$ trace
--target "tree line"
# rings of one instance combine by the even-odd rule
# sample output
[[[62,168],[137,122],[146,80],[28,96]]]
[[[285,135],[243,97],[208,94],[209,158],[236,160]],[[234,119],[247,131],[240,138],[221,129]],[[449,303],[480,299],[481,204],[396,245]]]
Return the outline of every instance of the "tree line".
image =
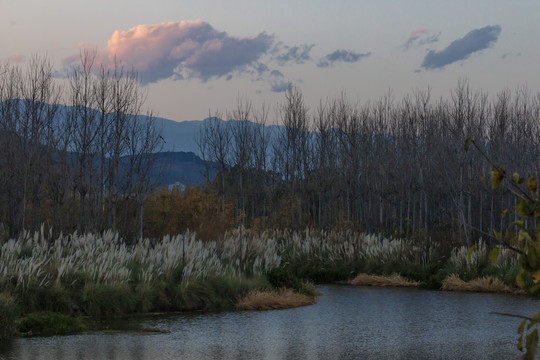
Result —
[[[466,138],[473,138],[498,165],[522,173],[534,173],[539,165],[540,137],[540,93],[535,94],[523,86],[514,91],[504,90],[491,97],[486,92],[472,90],[468,82],[462,79],[450,93],[449,98],[433,99],[429,90],[417,90],[397,101],[389,93],[375,102],[353,103],[343,94],[335,99],[323,102],[315,109],[308,108],[300,91],[293,87],[286,92],[284,101],[276,109],[271,123],[282,125],[278,127],[268,126],[270,113],[266,107],[256,111],[248,100],[240,99],[234,111],[226,115],[230,121],[220,121],[221,113],[211,117],[201,129],[198,140],[201,156],[219,172],[214,179],[208,178],[208,188],[218,194],[224,209],[227,201],[233,203],[235,222],[248,226],[258,225],[297,228],[312,226],[323,228],[348,227],[372,233],[382,232],[397,236],[430,236],[463,241],[470,245],[483,235],[511,220],[500,218],[501,210],[514,205],[517,200],[510,192],[495,192],[482,179],[482,174],[489,178],[491,167],[478,153],[463,151]]]
[[[49,60],[45,57],[33,56],[25,68],[5,63],[0,66],[0,221],[11,237],[25,230],[36,231],[43,224],[57,232],[72,232],[76,230],[80,233],[110,229],[131,235],[142,232],[144,201],[152,189],[149,173],[152,165],[152,153],[160,148],[160,134],[151,112],[144,110],[145,95],[134,71],[127,71],[118,63],[111,69],[95,64],[96,52],[83,51],[78,65],[71,68],[66,79],[57,77]]]
[[[351,102],[344,93],[311,109],[306,106],[302,93],[294,87],[287,91],[283,102],[273,110],[265,106],[255,109],[249,100],[239,99],[234,110],[225,114],[216,113],[203,123],[197,140],[201,156],[207,165],[205,190],[188,195],[156,193],[149,175],[153,160],[152,153],[159,150],[162,140],[151,113],[144,110],[145,94],[141,89],[135,72],[125,70],[118,63],[112,70],[94,64],[95,53],[83,51],[79,65],[71,68],[67,79],[57,79],[47,58],[33,57],[24,69],[6,63],[0,67],[0,223],[12,236],[24,230],[38,230],[42,223],[59,232],[115,230],[129,236],[158,236],[167,231],[183,231],[185,226],[209,227],[210,222],[219,223],[219,229],[239,225],[254,227],[304,228],[310,226],[326,229],[345,227],[367,232],[404,236],[433,236],[464,240],[470,245],[485,233],[513,219],[501,218],[500,211],[516,204],[515,195],[504,191],[495,192],[479,178],[479,173],[489,177],[490,165],[476,152],[464,152],[464,139],[471,138],[500,166],[521,173],[534,173],[538,165],[540,146],[540,96],[523,87],[501,91],[494,96],[472,89],[467,81],[460,81],[447,98],[433,99],[429,90],[417,90],[397,101],[390,93],[373,102]],[[182,215],[182,224],[168,219],[162,204]]]

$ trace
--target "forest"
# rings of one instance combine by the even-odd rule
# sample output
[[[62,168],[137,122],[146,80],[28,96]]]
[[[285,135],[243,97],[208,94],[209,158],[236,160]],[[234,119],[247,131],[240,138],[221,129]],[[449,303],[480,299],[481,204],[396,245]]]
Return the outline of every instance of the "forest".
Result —
[[[515,90],[504,89],[495,95],[472,89],[467,80],[461,80],[446,98],[433,99],[429,90],[416,90],[398,101],[389,93],[378,100],[369,102],[351,101],[346,94],[324,101],[315,109],[308,109],[300,89],[290,88],[278,106],[256,109],[248,98],[239,98],[236,107],[224,114],[217,112],[204,122],[197,139],[201,157],[206,163],[206,185],[182,193],[158,188],[149,176],[154,160],[153,154],[161,148],[161,137],[151,112],[144,108],[145,93],[138,83],[137,74],[118,65],[112,70],[96,67],[92,52],[85,52],[78,66],[71,69],[67,79],[57,79],[47,58],[34,57],[25,70],[5,63],[0,71],[0,220],[4,236],[13,236],[25,230],[36,231],[43,224],[56,233],[118,231],[127,239],[182,233],[188,229],[214,237],[240,225],[247,228],[300,230],[309,227],[325,230],[347,229],[396,237],[434,239],[454,245],[472,245],[485,234],[513,219],[501,219],[500,212],[516,203],[516,196],[508,191],[493,191],[486,180],[492,167],[479,152],[464,152],[464,140],[472,138],[494,163],[520,173],[531,175],[539,164],[540,96],[523,86]]]
[[[473,139],[487,157],[500,166],[522,174],[534,174],[539,158],[540,96],[523,87],[511,91],[506,89],[492,96],[482,91],[474,91],[466,80],[461,80],[448,98],[432,99],[429,90],[417,90],[397,101],[389,94],[374,102],[358,103],[350,101],[345,94],[320,104],[316,109],[307,109],[301,92],[293,87],[286,92],[285,99],[275,110],[275,118],[270,119],[268,109],[255,110],[249,101],[239,100],[237,107],[227,117],[233,121],[222,122],[217,115],[201,129],[199,143],[202,156],[219,171],[214,179],[208,179],[208,187],[232,207],[235,220],[246,226],[279,227],[298,229],[312,226],[323,229],[351,229],[368,233],[380,233],[396,237],[419,238],[463,244],[470,246],[495,228],[499,228],[512,219],[501,219],[500,212],[517,204],[517,197],[509,191],[492,189],[489,179],[492,166],[479,151],[466,152],[464,146],[466,139]],[[283,125],[277,128],[262,126],[269,123]]]
[[[7,63],[0,66],[0,189],[0,221],[5,235],[15,236],[27,230],[32,232],[40,229],[42,223],[57,233],[77,231],[81,233],[111,229],[127,235],[140,232],[143,204],[148,193],[153,188],[148,175],[152,162],[152,153],[160,148],[159,129],[155,126],[152,114],[144,109],[145,96],[135,72],[125,70],[119,64],[111,70],[94,66],[95,53],[85,52],[81,57],[81,64],[71,69],[67,79],[56,77],[52,65],[47,58],[34,56],[25,70]]]

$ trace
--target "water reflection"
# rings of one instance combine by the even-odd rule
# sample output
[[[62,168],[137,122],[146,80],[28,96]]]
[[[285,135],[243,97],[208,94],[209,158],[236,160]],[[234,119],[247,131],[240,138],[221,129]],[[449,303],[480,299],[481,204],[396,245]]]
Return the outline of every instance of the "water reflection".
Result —
[[[43,338],[18,339],[0,345],[0,359],[199,359],[395,359],[503,359],[520,357],[515,347],[515,336],[518,320],[490,315],[489,311],[514,312],[518,309],[525,314],[536,313],[540,304],[536,299],[498,295],[437,292],[408,289],[356,288],[341,286],[325,286],[320,288],[322,295],[316,305],[296,309],[262,312],[234,312],[185,314],[143,319],[143,326],[164,331],[168,333],[138,335],[134,334],[83,335]]]

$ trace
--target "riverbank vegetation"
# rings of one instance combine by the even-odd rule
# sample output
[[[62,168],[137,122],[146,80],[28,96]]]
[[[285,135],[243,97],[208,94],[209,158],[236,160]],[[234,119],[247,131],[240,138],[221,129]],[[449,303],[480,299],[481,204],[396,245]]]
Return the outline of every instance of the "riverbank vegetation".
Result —
[[[283,288],[279,289],[266,291],[251,291],[234,306],[240,310],[267,310],[286,309],[310,305],[316,302],[313,294],[305,295],[307,294],[296,292],[290,289]]]
[[[212,241],[202,240],[194,233],[188,232],[154,241],[144,239],[132,244],[127,243],[116,233],[62,235],[57,237],[43,231],[32,234],[27,233],[3,243],[0,250],[0,305],[4,309],[1,321],[9,325],[2,328],[13,333],[15,316],[45,311],[74,316],[107,317],[138,312],[233,309],[237,306],[244,308],[278,308],[313,302],[316,295],[313,286],[306,282],[347,282],[360,274],[387,275],[398,274],[424,287],[438,289],[447,275],[456,274],[467,280],[485,276],[496,276],[511,286],[514,280],[507,274],[515,273],[517,266],[516,257],[503,248],[496,264],[490,263],[487,247],[482,243],[470,255],[465,247],[455,248],[448,257],[435,242],[425,244],[403,239],[391,239],[349,231],[327,232],[310,229],[302,231],[258,231],[239,228],[226,232],[222,238]],[[291,295],[290,291],[303,296]]]
[[[389,287],[420,287],[420,282],[416,281],[411,281],[405,278],[398,274],[394,274],[387,276],[367,275],[369,274],[362,273],[353,278],[349,283],[354,286],[366,286]]]
[[[522,294],[525,292],[520,289],[512,288],[499,279],[491,277],[485,277],[471,280],[467,282],[459,278],[459,276],[453,274],[442,281],[442,289],[449,291],[485,292],[505,293]]]

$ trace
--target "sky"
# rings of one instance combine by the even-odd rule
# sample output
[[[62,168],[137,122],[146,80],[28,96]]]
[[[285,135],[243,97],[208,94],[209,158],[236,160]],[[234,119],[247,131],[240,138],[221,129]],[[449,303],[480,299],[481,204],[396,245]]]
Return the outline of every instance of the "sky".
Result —
[[[76,0],[0,0],[0,31],[1,35],[0,60],[24,66],[33,55],[45,55],[52,61],[59,80],[76,64],[83,49],[96,49],[99,63],[110,67],[115,58],[138,72],[141,84],[147,93],[147,106],[159,116],[178,121],[200,120],[216,112],[224,113],[234,108],[239,98],[248,99],[257,108],[265,104],[272,108],[284,101],[284,92],[290,84],[302,92],[307,106],[314,111],[320,103],[344,94],[353,102],[365,103],[379,99],[390,91],[396,101],[416,90],[430,89],[433,97],[449,97],[459,80],[466,79],[473,89],[480,89],[491,94],[525,85],[534,92],[540,91],[540,23],[540,1],[534,0],[456,0],[450,1],[428,0],[268,0],[152,0],[95,0],[91,2]]]

